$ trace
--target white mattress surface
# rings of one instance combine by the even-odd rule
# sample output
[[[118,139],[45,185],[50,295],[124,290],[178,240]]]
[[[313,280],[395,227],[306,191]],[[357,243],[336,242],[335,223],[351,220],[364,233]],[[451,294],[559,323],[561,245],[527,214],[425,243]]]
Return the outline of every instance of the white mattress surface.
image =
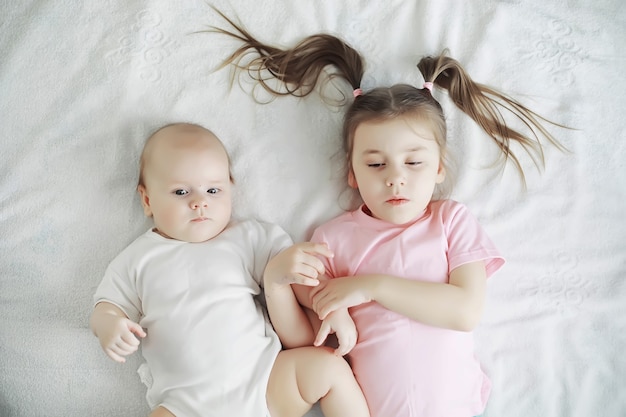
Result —
[[[149,414],[137,372],[139,354],[122,366],[107,359],[88,327],[93,293],[110,259],[148,227],[135,192],[138,156],[146,136],[158,126],[177,121],[200,123],[218,133],[231,154],[236,182],[236,213],[282,224],[295,240],[308,239],[314,227],[343,211],[337,197],[346,189],[340,147],[341,108],[328,106],[315,95],[302,100],[287,96],[263,105],[251,100],[247,78],[230,88],[230,70],[213,71],[239,44],[223,36],[200,32],[212,24],[225,25],[203,0],[176,2],[164,0],[82,2],[27,0],[0,5],[0,367],[0,417],[140,416]],[[364,55],[367,65],[363,89],[400,82],[422,85],[423,80],[415,66],[420,57],[448,48],[476,80],[502,89],[546,117],[575,129],[550,129],[572,153],[546,148],[546,170],[534,170],[531,159],[523,157],[528,186],[525,191],[511,166],[503,172],[489,168],[497,153],[483,133],[440,92],[435,93],[447,112],[450,146],[458,161],[458,180],[451,196],[471,207],[509,262],[489,282],[485,316],[476,332],[477,354],[494,385],[484,417],[549,417],[626,416],[626,144],[626,9],[620,0],[582,1],[479,1],[430,0],[372,2],[215,0],[214,4],[265,42],[288,46],[312,33],[325,32],[343,37]],[[308,416],[322,416],[317,407]]]

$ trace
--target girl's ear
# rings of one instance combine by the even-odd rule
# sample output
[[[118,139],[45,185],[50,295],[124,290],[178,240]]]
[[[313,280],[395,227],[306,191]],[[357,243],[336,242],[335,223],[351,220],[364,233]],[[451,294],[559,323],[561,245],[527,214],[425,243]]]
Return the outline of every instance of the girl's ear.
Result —
[[[150,200],[146,189],[144,185],[138,185],[137,190],[139,192],[144,213],[147,217],[152,217],[152,212],[150,206]]]
[[[358,185],[352,169],[350,169],[348,173],[348,184],[351,188],[356,189],[358,189]]]
[[[444,165],[440,161],[435,183],[440,184],[445,180],[446,173]]]

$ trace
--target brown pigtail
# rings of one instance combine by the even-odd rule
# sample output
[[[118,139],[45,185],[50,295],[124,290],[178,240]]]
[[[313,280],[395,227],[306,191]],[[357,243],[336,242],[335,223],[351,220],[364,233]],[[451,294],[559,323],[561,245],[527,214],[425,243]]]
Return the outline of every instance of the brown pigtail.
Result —
[[[338,77],[345,79],[351,85],[355,99],[349,103],[344,119],[343,138],[349,168],[356,128],[362,123],[372,120],[386,120],[406,116],[426,119],[431,123],[435,139],[440,147],[444,168],[446,156],[446,124],[441,106],[432,96],[430,90],[433,84],[446,90],[455,105],[472,118],[491,138],[501,150],[504,162],[511,159],[525,183],[524,174],[521,163],[511,148],[511,141],[518,143],[529,155],[540,170],[544,165],[544,158],[542,137],[562,151],[566,149],[545,129],[541,121],[563,127],[540,116],[518,102],[496,90],[472,80],[458,62],[443,53],[435,57],[425,57],[417,65],[427,83],[422,88],[401,84],[362,91],[360,87],[364,71],[364,61],[359,53],[339,38],[326,34],[308,36],[293,48],[283,50],[260,42],[222,13],[216,10],[230,25],[235,31],[213,28],[214,32],[224,34],[243,42],[241,46],[224,61],[222,67],[232,64],[239,70],[244,70],[270,94],[280,96],[289,95],[304,97],[313,92],[327,66],[333,67],[325,81]],[[510,114],[531,132],[525,135],[507,125],[505,117]],[[241,62],[251,52],[254,56],[248,62]]]
[[[560,150],[566,150],[542,125],[540,121],[547,122],[557,126],[561,126],[549,121],[506,95],[485,85],[474,82],[465,71],[457,60],[445,56],[445,52],[439,56],[422,58],[417,66],[425,79],[446,90],[455,105],[468,115],[490,136],[500,149],[504,158],[512,161],[524,180],[523,169],[517,157],[510,148],[511,140],[518,142],[531,157],[538,168],[544,167],[543,143],[539,140],[542,136]],[[525,135],[507,126],[502,110],[511,114],[525,125],[530,131],[532,135]]]
[[[224,61],[222,67],[232,64],[239,70],[245,70],[268,92],[275,95],[292,95],[300,97],[306,96],[313,91],[321,74],[326,66],[331,65],[335,67],[336,71],[329,75],[330,78],[340,76],[350,83],[353,89],[359,88],[363,76],[364,68],[362,57],[351,47],[336,37],[324,34],[313,35],[306,38],[291,49],[283,50],[260,42],[222,13],[216,10],[237,32],[213,27],[214,31],[238,39],[244,43]],[[248,52],[256,52],[259,56],[244,64],[240,62]],[[283,82],[284,89],[278,89],[269,81],[272,77]],[[270,76],[264,76],[263,72],[268,72]]]

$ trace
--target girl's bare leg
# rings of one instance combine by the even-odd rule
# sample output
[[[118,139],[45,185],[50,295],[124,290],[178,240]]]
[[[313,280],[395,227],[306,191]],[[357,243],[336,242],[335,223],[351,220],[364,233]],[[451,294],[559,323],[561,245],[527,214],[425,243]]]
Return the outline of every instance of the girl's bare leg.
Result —
[[[366,417],[370,416],[364,396],[349,366],[343,358],[335,356],[329,348],[303,347],[280,352],[273,367],[269,380],[267,391],[267,402],[272,417],[302,417],[319,400],[325,417]]]

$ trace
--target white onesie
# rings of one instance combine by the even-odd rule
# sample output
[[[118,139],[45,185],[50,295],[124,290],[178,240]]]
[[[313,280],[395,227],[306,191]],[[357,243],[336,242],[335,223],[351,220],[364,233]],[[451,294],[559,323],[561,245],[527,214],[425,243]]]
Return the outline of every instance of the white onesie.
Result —
[[[147,401],[151,408],[161,405],[179,417],[205,417],[212,416],[267,417],[266,390],[269,375],[281,345],[258,300],[261,289],[263,271],[269,259],[293,243],[288,235],[278,226],[251,220],[232,223],[217,237],[203,243],[189,243],[165,238],[150,230],[135,240],[111,262],[94,297],[94,302],[107,301],[121,308],[131,320],[138,322],[148,333],[141,343],[142,351],[153,380],[147,391]]]

